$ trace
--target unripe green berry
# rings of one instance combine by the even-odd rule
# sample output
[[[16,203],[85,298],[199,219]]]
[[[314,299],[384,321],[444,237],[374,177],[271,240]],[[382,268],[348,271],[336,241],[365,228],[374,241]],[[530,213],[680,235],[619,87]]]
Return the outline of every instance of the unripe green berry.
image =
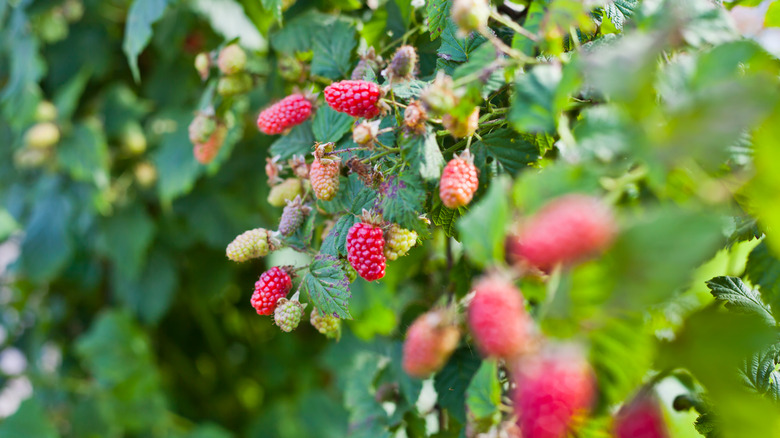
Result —
[[[195,68],[202,80],[204,80],[208,78],[211,65],[211,59],[208,53],[203,52],[196,55],[194,63]]]
[[[305,305],[303,305],[293,297],[293,301],[286,298],[280,298],[277,302],[277,306],[274,312],[274,320],[277,326],[283,331],[290,332],[296,328],[299,324],[304,312]]]
[[[291,201],[302,194],[302,184],[300,180],[296,178],[288,178],[281,183],[272,187],[267,198],[269,204],[275,207],[282,207],[286,205],[287,201]]]
[[[245,93],[251,90],[252,86],[252,77],[248,74],[243,72],[232,75],[224,76],[219,80],[217,87],[217,93],[224,97],[229,97]]]
[[[60,139],[60,133],[58,127],[54,123],[48,122],[42,122],[34,125],[25,133],[25,145],[31,148],[47,149],[58,143]]]
[[[246,54],[238,44],[230,44],[222,49],[219,54],[217,62],[219,69],[226,75],[233,75],[243,71],[245,69],[247,58]]]
[[[122,140],[122,147],[125,152],[132,155],[139,155],[144,153],[147,147],[147,141],[142,127],[138,123],[132,122],[126,125],[123,129],[121,140]]]
[[[310,318],[310,323],[322,334],[329,338],[339,340],[341,335],[341,320],[333,315],[324,315],[316,308],[312,310]]]
[[[58,113],[57,109],[55,105],[48,101],[42,101],[36,106],[35,119],[38,122],[52,122],[56,120]]]
[[[245,232],[235,238],[228,246],[226,250],[226,255],[230,260],[238,262],[243,262],[254,258],[266,256],[270,249],[268,231],[262,228],[257,228]]]

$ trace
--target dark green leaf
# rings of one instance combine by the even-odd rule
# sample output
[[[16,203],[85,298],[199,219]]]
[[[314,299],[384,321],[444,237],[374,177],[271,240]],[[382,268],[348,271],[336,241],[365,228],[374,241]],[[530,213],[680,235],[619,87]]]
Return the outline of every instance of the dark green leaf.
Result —
[[[430,36],[432,41],[439,37],[442,33],[447,25],[449,18],[450,0],[427,0],[426,10],[428,21],[428,26],[430,30]]]
[[[311,152],[315,141],[311,122],[307,121],[291,129],[289,134],[282,136],[271,145],[270,150],[270,155],[275,156],[279,155],[281,160],[285,160],[295,155],[301,155],[305,156]]]
[[[458,28],[451,19],[447,19],[447,24],[441,35],[442,42],[438,52],[439,57],[447,61],[464,62],[469,60],[471,53],[475,51],[486,39],[479,34],[473,33],[465,38],[459,38],[457,34]]]
[[[424,180],[435,180],[439,178],[441,174],[441,170],[444,165],[444,159],[438,144],[436,140],[436,136],[432,129],[428,128],[425,135],[405,134],[400,137],[399,142],[399,146],[405,159],[411,163],[411,168],[417,171]]]
[[[292,54],[296,52],[305,52],[313,49],[313,38],[320,33],[322,28],[335,21],[333,17],[319,12],[315,10],[309,10],[286,23],[284,27],[277,32],[272,34],[270,38],[271,46],[278,52]]]
[[[308,294],[311,303],[324,313],[334,315],[346,319],[352,318],[349,312],[348,301],[350,296],[349,287],[350,283],[339,263],[338,258],[321,254],[316,257],[309,267],[309,271],[302,280],[303,291]]]
[[[343,137],[345,133],[349,132],[355,119],[347,114],[336,111],[329,106],[325,106],[317,111],[313,124],[313,128],[314,139],[319,142],[337,142]]]
[[[765,350],[756,353],[746,360],[740,370],[740,376],[746,385],[758,393],[766,396],[776,402],[780,400],[780,373],[777,369],[778,358],[780,360],[780,346],[776,344]]]
[[[441,406],[449,411],[452,416],[460,422],[465,424],[466,420],[465,404],[464,401],[466,391],[473,377],[479,368],[481,362],[478,356],[472,348],[464,347],[456,350],[441,371],[437,373],[434,379],[434,387],[438,395],[438,401]]]
[[[418,216],[425,200],[425,193],[423,183],[415,176],[407,174],[399,178],[396,176],[391,177],[382,184],[381,189],[384,196],[382,207],[383,214],[386,221],[397,223],[403,228],[420,231],[424,228],[424,223],[420,220]]]
[[[314,54],[311,64],[311,73],[332,79],[337,79],[349,76],[351,64],[350,63],[351,54],[357,43],[355,36],[355,31],[353,27],[342,22],[337,22],[321,29],[314,38],[313,43]]]
[[[760,296],[757,291],[751,289],[746,285],[738,277],[720,276],[707,281],[707,285],[713,295],[717,300],[725,302],[725,307],[731,310],[739,313],[754,314],[773,327],[776,324],[771,312],[767,306],[763,303]]]
[[[780,272],[780,261],[771,252],[766,242],[762,241],[759,245],[754,248],[749,255],[746,266],[745,273],[748,279],[755,285],[759,286],[764,300],[773,305],[773,307],[780,304]]]
[[[511,129],[499,129],[485,135],[471,146],[475,157],[475,164],[483,173],[487,168],[487,157],[497,161],[500,166],[499,170],[506,172],[514,176],[523,169],[540,158],[539,147],[527,139],[531,136],[519,135]]]
[[[456,210],[450,209],[443,205],[444,204],[438,198],[431,212],[430,218],[434,225],[442,227],[444,232],[447,237],[452,237],[456,235],[456,220],[467,210],[464,208],[460,208]]]
[[[137,60],[138,55],[142,52],[149,42],[152,36],[152,25],[162,17],[168,5],[168,0],[134,0],[130,7],[125,24],[124,40],[122,46],[129,63],[131,71],[135,80],[139,82],[140,76]]]

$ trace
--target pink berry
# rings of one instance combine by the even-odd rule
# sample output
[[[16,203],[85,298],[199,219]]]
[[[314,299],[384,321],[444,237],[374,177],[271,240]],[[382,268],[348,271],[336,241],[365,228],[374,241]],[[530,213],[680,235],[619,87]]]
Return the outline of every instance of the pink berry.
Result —
[[[277,301],[281,298],[286,297],[292,286],[292,281],[288,273],[278,267],[274,267],[263,273],[255,284],[255,291],[251,298],[251,303],[259,315],[272,315],[277,305]]]
[[[521,293],[512,283],[501,279],[489,277],[479,281],[475,288],[474,296],[468,308],[468,325],[479,350],[484,356],[512,359],[516,357],[525,350],[529,340],[530,318],[525,310]]]
[[[327,104],[337,111],[346,113],[354,117],[372,118],[377,116],[381,112],[377,104],[382,94],[378,85],[372,82],[360,80],[345,80],[334,83],[325,88],[324,94]]]
[[[385,244],[381,228],[367,223],[358,222],[351,227],[348,232],[346,241],[348,254],[348,259],[351,265],[361,277],[369,281],[380,279],[385,276],[386,259],[384,253],[384,246]]]
[[[614,431],[615,438],[668,438],[669,434],[664,419],[663,414],[655,398],[647,395],[641,395],[635,399],[620,410],[615,420]]]
[[[419,316],[412,324],[408,330],[406,339],[403,346],[403,355],[402,366],[406,373],[413,377],[424,378],[441,369],[457,346],[460,338],[460,332],[456,325],[449,323],[445,310],[434,310]]]
[[[479,183],[477,170],[473,163],[473,157],[468,151],[466,151],[450,160],[443,170],[440,181],[440,197],[443,203],[447,208],[454,209],[466,205],[471,201]]]
[[[515,407],[518,417],[518,422],[524,438],[566,438],[573,417],[579,412],[587,410],[595,399],[595,384],[592,370],[578,350],[573,348],[560,347],[545,351],[520,363],[514,375],[517,387],[514,395]]]
[[[519,236],[509,238],[507,242],[507,252],[510,258],[517,260],[523,260],[543,270],[549,270],[558,263],[571,264],[603,251],[611,244],[617,229],[611,209],[596,198],[583,195],[567,195],[549,202],[527,222]]]
[[[312,108],[312,103],[301,94],[292,94],[279,101],[261,112],[258,118],[257,123],[259,130],[266,134],[271,135],[279,134],[292,127],[302,123],[311,116]]]

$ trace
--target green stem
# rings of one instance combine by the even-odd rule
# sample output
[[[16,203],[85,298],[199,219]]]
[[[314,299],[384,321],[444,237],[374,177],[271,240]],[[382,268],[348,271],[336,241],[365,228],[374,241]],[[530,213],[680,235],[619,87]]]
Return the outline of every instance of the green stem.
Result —
[[[380,158],[388,155],[392,153],[400,152],[400,148],[389,148],[389,149],[380,153],[376,155],[370,156],[360,161],[364,162],[369,162]]]

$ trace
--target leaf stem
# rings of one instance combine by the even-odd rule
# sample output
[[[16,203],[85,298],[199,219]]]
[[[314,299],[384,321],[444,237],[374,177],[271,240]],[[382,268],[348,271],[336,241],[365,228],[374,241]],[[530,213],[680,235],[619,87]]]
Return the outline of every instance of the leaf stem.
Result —
[[[528,30],[524,28],[515,22],[511,20],[511,18],[500,13],[496,10],[491,10],[490,17],[502,24],[508,27],[517,33],[518,33],[533,41],[534,42],[538,42],[539,38],[534,34]]]

